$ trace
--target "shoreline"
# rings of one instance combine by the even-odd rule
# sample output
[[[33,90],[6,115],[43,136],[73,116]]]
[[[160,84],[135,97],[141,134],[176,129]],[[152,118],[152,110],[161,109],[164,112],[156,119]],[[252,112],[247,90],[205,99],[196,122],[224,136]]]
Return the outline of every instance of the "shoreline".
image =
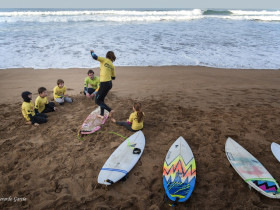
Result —
[[[151,65],[145,66],[119,66],[113,65],[117,68],[163,68],[167,67],[190,68],[197,68],[214,69],[233,70],[272,70],[272,71],[276,70],[280,70],[280,68],[276,69],[255,68],[230,68],[216,67],[197,65],[171,65],[155,66]],[[91,69],[91,66],[90,68],[78,67],[60,68],[39,68],[27,67],[24,67],[20,68],[0,68],[0,72],[2,70],[41,70],[63,70],[80,69]],[[99,67],[93,67],[93,69],[99,69]]]

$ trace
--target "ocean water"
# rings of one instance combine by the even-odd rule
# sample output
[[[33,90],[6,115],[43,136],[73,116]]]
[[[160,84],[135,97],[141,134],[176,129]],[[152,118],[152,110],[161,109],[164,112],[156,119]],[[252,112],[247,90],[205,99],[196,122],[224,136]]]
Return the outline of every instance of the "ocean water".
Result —
[[[11,68],[68,68],[73,67],[90,68],[99,66],[99,63],[93,60],[90,55],[90,49],[94,50],[97,55],[104,57],[107,51],[111,50],[115,52],[117,58],[115,66],[137,66],[194,65],[224,68],[261,69],[280,69],[280,10],[228,10],[174,9],[170,10],[158,9],[126,9],[122,10],[72,9],[0,9],[0,69]]]

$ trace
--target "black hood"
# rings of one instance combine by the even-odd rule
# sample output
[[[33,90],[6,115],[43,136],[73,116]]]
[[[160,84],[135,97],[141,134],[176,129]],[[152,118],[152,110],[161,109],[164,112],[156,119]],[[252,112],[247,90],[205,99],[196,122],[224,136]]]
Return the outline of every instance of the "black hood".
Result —
[[[22,93],[22,97],[25,102],[29,102],[32,100],[27,96],[33,93],[30,93],[32,92],[27,91],[26,91]]]

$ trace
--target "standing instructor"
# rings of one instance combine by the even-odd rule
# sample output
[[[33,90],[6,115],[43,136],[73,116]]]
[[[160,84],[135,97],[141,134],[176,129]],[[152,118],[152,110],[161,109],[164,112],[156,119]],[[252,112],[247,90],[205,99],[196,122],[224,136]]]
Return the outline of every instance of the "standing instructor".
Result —
[[[106,55],[106,58],[97,56],[92,49],[90,52],[93,59],[99,61],[100,63],[100,87],[96,95],[95,102],[96,104],[100,106],[101,110],[101,114],[97,116],[99,117],[103,119],[104,119],[104,110],[107,110],[109,113],[109,117],[111,117],[114,111],[108,106],[104,103],[105,98],[112,87],[112,79],[113,81],[116,77],[115,72],[115,66],[114,68],[113,62],[116,60],[116,56],[115,56],[113,51],[108,51]]]

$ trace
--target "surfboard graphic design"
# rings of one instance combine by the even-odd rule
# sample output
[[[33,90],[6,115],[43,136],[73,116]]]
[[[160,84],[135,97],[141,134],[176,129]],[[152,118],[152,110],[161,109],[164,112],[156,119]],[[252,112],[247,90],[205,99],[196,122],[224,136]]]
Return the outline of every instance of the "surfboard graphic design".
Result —
[[[163,183],[165,190],[166,194],[170,200],[174,201],[183,202],[189,198],[193,191],[195,186],[196,176],[196,164],[191,150],[185,140],[181,137],[174,142],[167,154],[167,156],[164,162],[163,171]]]
[[[235,141],[228,137],[225,147],[226,155],[229,161],[238,174],[243,178],[246,183],[247,183],[256,190],[267,197],[280,199],[280,190],[279,186],[277,182],[271,175],[258,160],[245,149]]]

